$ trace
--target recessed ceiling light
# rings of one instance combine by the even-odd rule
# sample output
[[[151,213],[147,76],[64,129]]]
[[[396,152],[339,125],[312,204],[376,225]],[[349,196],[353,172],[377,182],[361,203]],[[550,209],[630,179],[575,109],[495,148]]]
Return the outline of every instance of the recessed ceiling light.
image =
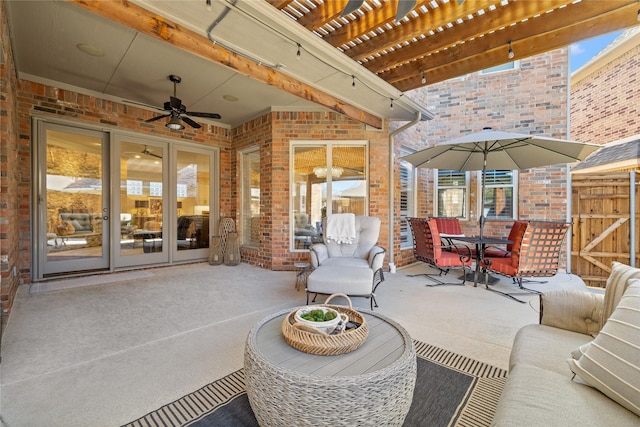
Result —
[[[84,53],[85,53],[92,56],[99,57],[103,57],[105,52],[101,49],[95,46],[88,44],[81,43],[76,45],[77,48]]]
[[[231,95],[224,95],[223,98],[224,99],[227,101],[231,102],[235,102],[239,101],[239,98],[235,96]]]

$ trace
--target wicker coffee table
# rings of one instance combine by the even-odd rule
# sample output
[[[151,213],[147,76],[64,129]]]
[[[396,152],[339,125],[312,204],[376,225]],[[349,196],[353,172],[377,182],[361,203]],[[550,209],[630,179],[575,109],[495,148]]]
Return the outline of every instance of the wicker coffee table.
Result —
[[[412,402],[416,376],[416,356],[413,343],[407,332],[397,323],[379,314],[363,310],[359,310],[366,318],[370,333],[363,345],[353,352],[331,356],[320,356],[304,353],[289,346],[284,340],[281,330],[282,321],[294,308],[267,317],[252,328],[247,338],[244,363],[248,398],[260,426],[355,426],[359,425],[388,426],[401,426]]]

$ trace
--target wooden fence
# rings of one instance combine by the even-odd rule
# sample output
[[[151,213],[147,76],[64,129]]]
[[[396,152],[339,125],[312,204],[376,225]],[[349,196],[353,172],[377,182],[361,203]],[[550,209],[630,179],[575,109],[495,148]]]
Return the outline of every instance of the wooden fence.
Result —
[[[637,181],[639,176],[635,171],[621,173],[610,173],[594,175],[572,174],[572,234],[571,271],[581,277],[588,286],[605,287],[607,278],[611,270],[611,261],[639,266],[640,242],[638,236],[640,210]]]

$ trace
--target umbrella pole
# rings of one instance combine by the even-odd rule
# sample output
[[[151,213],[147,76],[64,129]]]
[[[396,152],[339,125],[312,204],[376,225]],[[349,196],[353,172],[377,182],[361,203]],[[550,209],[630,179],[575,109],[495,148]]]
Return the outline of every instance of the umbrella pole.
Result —
[[[485,142],[485,147],[483,151],[483,168],[481,177],[482,181],[481,188],[480,224],[480,231],[479,236],[482,241],[485,222],[484,210],[485,198],[486,175],[487,153],[487,142]]]

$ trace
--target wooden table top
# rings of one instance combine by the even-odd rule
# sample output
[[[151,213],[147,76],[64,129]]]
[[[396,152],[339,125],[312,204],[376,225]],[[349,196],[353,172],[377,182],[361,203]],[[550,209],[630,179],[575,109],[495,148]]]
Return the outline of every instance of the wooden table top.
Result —
[[[263,323],[256,332],[256,347],[258,352],[270,363],[284,369],[310,375],[325,376],[348,376],[364,374],[388,367],[400,358],[403,354],[407,345],[411,345],[410,338],[404,329],[395,322],[379,314],[363,310],[359,312],[365,317],[369,327],[369,334],[362,346],[351,352],[339,355],[327,356],[315,355],[302,352],[288,345],[284,340],[281,329],[282,323],[286,316],[295,309],[290,309],[279,314]]]

